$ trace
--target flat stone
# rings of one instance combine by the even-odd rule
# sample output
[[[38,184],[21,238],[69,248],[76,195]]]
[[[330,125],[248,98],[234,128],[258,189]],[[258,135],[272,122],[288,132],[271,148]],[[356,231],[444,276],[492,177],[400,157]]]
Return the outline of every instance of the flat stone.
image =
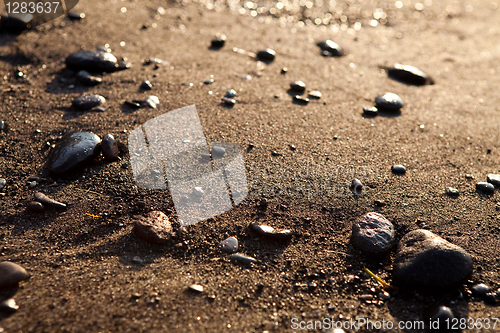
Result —
[[[151,83],[149,82],[151,81],[145,80],[147,81],[143,81],[140,86],[140,89],[145,90],[152,90],[153,87]]]
[[[144,100],[144,105],[150,108],[155,109],[159,103],[159,98],[156,96],[147,96]]]
[[[102,140],[101,145],[102,152],[106,160],[106,161],[110,162],[114,161],[118,159],[119,151],[117,143],[113,136],[114,135],[108,134],[104,136]]]
[[[4,188],[6,184],[6,180],[3,178],[1,179],[0,180],[0,190]]]
[[[203,286],[202,286],[198,284],[193,284],[188,287],[189,290],[197,293],[202,293],[204,290]]]
[[[265,49],[265,50],[258,51],[256,55],[258,60],[260,60],[266,62],[273,62],[276,56],[276,52],[274,50],[270,49]]]
[[[52,152],[47,162],[49,172],[55,176],[66,176],[73,172],[81,169],[87,165],[98,155],[100,147],[101,139],[95,134],[88,132],[72,132],[65,135],[58,143]]]
[[[58,208],[66,208],[66,204],[59,202],[55,200],[40,192],[36,192],[34,195],[34,199],[38,202],[42,203],[43,205]]]
[[[378,108],[373,106],[374,107],[367,107],[363,108],[363,113],[370,116],[376,116],[378,113]]]
[[[405,174],[406,172],[406,168],[402,165],[394,165],[391,167],[391,171],[394,173],[399,174]]]
[[[437,290],[444,290],[456,287],[465,281],[472,271],[472,261],[470,255],[462,248],[449,242],[429,231],[423,229],[419,229],[407,233],[401,240],[398,246],[398,250],[394,261],[393,270],[394,280],[399,284],[412,289]]]
[[[321,99],[322,95],[322,93],[318,91],[312,91],[308,93],[308,97],[311,99]]]
[[[87,50],[83,50],[75,52],[66,58],[66,68],[76,71],[84,70],[90,72],[113,72],[119,70],[117,60],[115,56],[109,52],[107,52],[100,50],[93,51]]]
[[[352,227],[352,235],[351,239],[354,246],[366,255],[374,257],[382,256],[388,252],[391,249],[395,234],[393,224],[382,215],[375,212],[371,212],[362,216],[357,220],[354,223]]]
[[[224,147],[217,146],[213,146],[212,149],[211,154],[213,158],[219,158],[223,157],[226,151]]]
[[[260,225],[254,222],[253,221],[250,225],[251,230],[252,230],[260,236],[277,240],[289,240],[292,236],[292,232],[289,230],[284,230],[278,231],[272,227],[267,225]]]
[[[42,213],[45,211],[45,207],[41,202],[35,201],[30,201],[27,206],[27,210],[30,211],[38,213]]]
[[[255,263],[254,264],[258,262],[257,259],[254,258],[243,254],[237,253],[230,255],[230,260],[232,263],[236,263],[245,265],[249,265],[253,263]]]
[[[488,174],[487,178],[487,182],[488,182],[492,184],[497,187],[500,187],[500,174]]]
[[[21,266],[11,262],[5,261],[0,263],[0,288],[10,287],[15,286],[21,281],[28,279],[29,275],[25,269]]]
[[[299,104],[306,105],[309,103],[309,99],[307,98],[305,98],[299,95],[295,95],[293,98],[295,102]]]
[[[101,105],[106,101],[104,97],[100,95],[84,95],[86,96],[81,96],[74,99],[72,103],[73,106],[77,109],[83,111],[88,110]]]
[[[414,85],[419,85],[434,84],[434,81],[425,73],[419,69],[415,67],[408,65],[396,64],[393,68],[389,68],[387,72],[389,77],[401,82]]]
[[[89,86],[95,86],[99,84],[103,81],[101,77],[95,76],[84,70],[82,70],[77,73],[77,79],[83,84]]]
[[[476,190],[489,194],[494,193],[495,188],[491,183],[485,182],[478,182],[476,185]]]
[[[402,99],[397,95],[393,93],[386,93],[383,95],[377,96],[375,100],[376,107],[379,109],[387,110],[388,111],[397,111],[401,109],[403,107],[404,103]]]
[[[290,84],[290,89],[297,92],[302,93],[305,91],[306,87],[305,83],[301,81],[296,81],[291,83]]]
[[[238,241],[236,237],[229,237],[221,242],[219,245],[219,249],[223,252],[228,253],[234,253],[238,251],[238,247],[239,245]]]
[[[343,55],[343,49],[336,43],[331,40],[325,40],[327,41],[320,42],[316,45],[321,48],[321,54],[324,56],[339,57]]]
[[[455,197],[459,195],[459,190],[455,188],[449,187],[448,186],[445,190],[445,193],[449,196]]]
[[[151,211],[144,217],[140,217],[134,221],[134,231],[137,237],[149,243],[157,245],[165,245],[169,243],[171,239],[174,235],[172,226],[167,216],[163,212],[159,211]]]

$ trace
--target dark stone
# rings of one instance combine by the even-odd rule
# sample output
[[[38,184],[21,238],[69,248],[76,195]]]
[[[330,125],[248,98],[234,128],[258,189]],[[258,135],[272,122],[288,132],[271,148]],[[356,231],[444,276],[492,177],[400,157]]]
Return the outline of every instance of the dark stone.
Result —
[[[159,98],[156,96],[147,96],[144,100],[143,104],[146,106],[146,107],[155,109],[159,103]]]
[[[232,98],[236,97],[237,93],[234,89],[229,89],[231,90],[227,90],[225,96],[225,97]]]
[[[298,81],[290,83],[290,89],[297,92],[302,93],[305,91],[306,87],[305,83],[301,81]]]
[[[387,205],[387,203],[383,200],[374,200],[374,205],[378,207],[383,207]]]
[[[254,258],[243,254],[237,253],[230,255],[230,260],[232,263],[236,263],[245,265],[249,265],[253,263],[255,263],[259,262]]]
[[[256,55],[258,60],[266,62],[270,62],[274,61],[276,54],[276,53],[274,50],[270,49],[265,49],[267,50],[262,50],[257,53]]]
[[[394,263],[393,273],[395,281],[399,284],[412,289],[421,289],[429,291],[439,291],[454,288],[458,286],[465,281],[472,271],[472,261],[470,255],[462,248],[449,242],[427,230],[419,229],[407,233],[400,241]]]
[[[204,290],[203,286],[197,284],[193,284],[188,287],[189,291],[197,293],[202,293]]]
[[[4,301],[0,302],[0,312],[6,313],[8,314],[16,312],[19,308],[19,306],[18,306],[13,298],[9,298],[11,299],[2,300]]]
[[[211,153],[212,157],[216,158],[220,158],[223,157],[226,151],[224,147],[217,146],[213,146],[212,149]]]
[[[391,78],[404,83],[415,85],[419,85],[434,84],[433,79],[429,77],[426,73],[415,67],[408,65],[397,64],[392,68],[388,68],[388,76]]]
[[[145,81],[143,81],[140,86],[140,89],[145,90],[152,90],[152,88],[153,88],[151,83],[147,80]]]
[[[83,111],[88,110],[101,105],[105,102],[105,98],[103,96],[99,95],[84,95],[86,96],[81,96],[74,99],[72,103],[73,106],[77,109]]]
[[[376,107],[379,109],[387,110],[388,111],[397,111],[401,109],[403,107],[404,103],[402,99],[397,95],[393,93],[386,93],[383,95],[377,96],[375,100]]]
[[[38,213],[42,213],[46,210],[45,209],[44,205],[40,202],[34,201],[30,201],[27,206],[27,210],[30,211]]]
[[[223,97],[222,100],[223,104],[228,105],[226,106],[232,107],[234,106],[236,102],[235,99],[230,98],[226,97]]]
[[[483,283],[482,283],[474,285],[471,289],[472,293],[477,296],[483,296],[490,292],[490,288],[485,284]]]
[[[285,68],[282,68],[280,73],[283,75],[284,75],[288,72],[288,68],[284,67]]]
[[[339,57],[343,55],[343,49],[336,43],[330,40],[327,40],[323,42],[319,42],[317,45],[322,50],[321,54],[324,56]]]
[[[223,34],[219,34],[221,33],[215,35],[215,36],[211,41],[211,47],[215,49],[219,49],[223,47],[225,44],[227,37]]]
[[[29,275],[25,269],[19,265],[8,261],[0,262],[0,288],[10,287],[17,286],[18,283],[29,278]]]
[[[312,91],[308,93],[308,97],[312,99],[320,99],[322,96],[321,92],[317,91]]]
[[[102,152],[106,160],[106,161],[110,162],[114,161],[118,159],[119,151],[117,143],[113,136],[114,135],[108,134],[103,137],[101,144],[101,146]]]
[[[488,174],[487,178],[487,182],[488,182],[492,184],[497,187],[500,187],[500,174]]]
[[[207,85],[209,85],[213,83],[214,81],[213,75],[210,76],[210,77],[204,80],[204,84]]]
[[[229,253],[233,253],[237,252],[238,248],[238,241],[236,237],[230,237],[226,239],[219,244],[219,248],[220,248],[222,252]]]
[[[0,190],[3,189],[6,184],[6,180],[2,178],[1,180],[0,178]]]
[[[0,131],[4,130],[5,124],[6,123],[2,120],[0,120]]]
[[[360,180],[356,179],[354,179],[351,184],[351,188],[350,186],[351,192],[352,190],[354,194],[359,196],[360,195],[362,194],[363,186],[363,185]]]
[[[29,14],[26,14],[16,17],[8,15],[0,15],[0,24],[1,30],[16,34],[21,32],[31,27],[31,22],[34,16]]]
[[[61,176],[66,176],[71,173],[84,167],[92,161],[99,153],[101,139],[95,134],[88,132],[72,132],[65,135],[58,143],[48,159],[48,169],[51,175],[58,177]]]
[[[284,230],[278,231],[273,228],[273,227],[265,225],[260,225],[254,222],[253,221],[250,225],[251,230],[253,231],[260,236],[278,240],[289,240],[292,236],[292,232],[289,230]]]
[[[377,107],[367,107],[363,108],[364,115],[365,114],[371,116],[376,116],[378,114],[378,110]]]
[[[88,72],[84,70],[82,70],[77,73],[77,79],[83,84],[89,86],[95,86],[101,83],[102,83],[102,78],[97,76],[92,75]]]
[[[459,190],[455,188],[449,187],[448,186],[445,190],[445,192],[448,196],[455,197],[459,195]]]
[[[66,204],[59,202],[55,200],[40,192],[36,192],[34,195],[34,199],[38,202],[43,204],[46,206],[48,206],[58,208],[66,208]]]
[[[402,165],[394,165],[391,167],[391,171],[394,173],[399,174],[405,174],[406,172],[406,168]]]
[[[68,12],[67,17],[71,20],[80,20],[84,19],[86,15],[84,13],[72,12]]]
[[[174,235],[172,226],[167,216],[163,212],[159,211],[151,211],[144,217],[140,217],[134,221],[134,231],[137,237],[149,243],[159,245],[165,245],[169,243],[171,239]]]
[[[476,190],[486,193],[490,194],[494,193],[495,188],[491,183],[485,182],[478,182],[476,185]]]
[[[85,50],[75,52],[66,58],[66,68],[76,71],[84,70],[90,72],[113,72],[119,70],[119,66],[116,58],[112,53],[99,50],[95,51]]]
[[[137,102],[133,101],[128,101],[127,99],[124,103],[125,105],[134,109],[139,109],[141,106],[141,104]]]
[[[299,95],[295,95],[294,97],[294,101],[299,104],[306,105],[309,103],[309,99],[307,98],[305,98]]]
[[[205,160],[209,161],[211,158],[211,154],[209,154],[203,153],[205,154],[201,154],[201,158],[204,160]]]
[[[395,234],[393,224],[382,215],[375,212],[370,212],[360,217],[352,226],[352,238],[351,238],[353,245],[366,255],[374,257],[378,257],[382,256],[388,252],[392,246],[393,239]]]
[[[430,325],[433,330],[441,331],[450,332],[449,328],[453,326],[452,321],[455,317],[452,311],[449,307],[443,306],[434,306],[425,311],[428,313],[424,317],[425,321],[430,320]]]
[[[131,62],[122,60],[117,62],[117,70],[123,70],[131,68],[132,66]]]

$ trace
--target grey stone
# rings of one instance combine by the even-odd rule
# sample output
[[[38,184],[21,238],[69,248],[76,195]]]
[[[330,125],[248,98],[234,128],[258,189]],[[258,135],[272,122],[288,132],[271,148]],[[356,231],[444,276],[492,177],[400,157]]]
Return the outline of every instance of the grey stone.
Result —
[[[224,104],[229,107],[233,107],[234,106],[236,102],[235,99],[230,98],[226,97],[223,97],[222,100],[223,104]]]
[[[358,196],[362,194],[363,189],[363,185],[360,180],[356,179],[354,179],[351,184],[351,188],[350,186],[351,192],[352,190],[354,194],[358,195]]]
[[[311,99],[321,99],[322,95],[322,93],[318,91],[312,91],[308,93],[308,97]]]
[[[88,51],[78,51],[72,54],[66,58],[66,68],[76,71],[85,70],[91,72],[113,72],[119,70],[117,60],[115,56],[109,52],[101,51],[103,50],[92,51],[86,50]]]
[[[277,240],[289,240],[292,236],[292,232],[289,230],[284,230],[278,231],[272,227],[267,225],[260,225],[254,222],[253,221],[250,225],[251,230],[252,230],[259,235],[263,237],[265,237]]]
[[[0,131],[2,131],[3,130],[5,126],[5,123],[2,119],[0,122]]]
[[[237,253],[230,255],[230,260],[232,263],[236,263],[245,265],[249,265],[253,263],[255,263],[259,262],[254,258],[243,254]]]
[[[229,89],[231,90],[227,90],[225,96],[229,98],[233,98],[236,97],[237,93],[234,89]]]
[[[354,246],[366,255],[374,257],[384,256],[391,248],[395,234],[393,224],[382,215],[375,212],[371,212],[362,216],[357,220],[355,222],[352,227],[352,237],[351,239]]]
[[[74,107],[79,110],[83,111],[91,109],[95,107],[101,106],[106,101],[104,97],[100,95],[84,95],[86,96],[81,96],[74,99],[72,103],[73,107]]]
[[[224,156],[225,152],[226,151],[224,147],[217,146],[213,146],[212,149],[211,153],[212,157],[216,158],[220,158]]]
[[[140,88],[143,90],[152,90],[152,88],[153,88],[151,83],[149,82],[151,81],[146,80],[141,83]]]
[[[397,111],[401,109],[403,107],[404,103],[402,99],[397,95],[393,93],[386,93],[383,95],[377,96],[375,100],[376,107],[379,109],[387,110],[388,111]]]
[[[101,77],[95,76],[84,70],[82,70],[77,73],[77,79],[83,84],[89,86],[95,86],[99,84],[103,81]]]
[[[402,165],[394,165],[391,167],[391,171],[394,173],[399,174],[405,174],[406,172],[406,168]]]
[[[490,289],[486,284],[482,283],[479,283],[481,284],[477,284],[472,287],[471,290],[472,291],[474,295],[481,296],[486,295],[489,291],[490,293]]]
[[[19,306],[18,306],[13,298],[9,298],[11,299],[2,300],[4,301],[0,302],[0,311],[6,313],[12,313],[16,312],[19,308]]]
[[[55,200],[40,192],[36,192],[34,195],[35,200],[47,206],[58,208],[65,208],[66,206],[66,204],[59,202]]]
[[[488,174],[487,179],[487,181],[497,187],[500,187],[500,174]]]
[[[102,152],[106,160],[106,161],[111,162],[117,160],[118,158],[119,151],[117,143],[113,136],[114,135],[108,134],[103,137],[101,144],[101,146]]]
[[[30,201],[27,206],[27,210],[38,213],[42,213],[46,210],[45,209],[44,205],[40,202],[34,201]]]
[[[225,44],[227,38],[226,35],[219,33],[215,35],[215,36],[211,41],[211,47],[215,49],[219,49],[223,47]]]
[[[449,307],[443,306],[435,306],[428,310],[428,314],[426,320],[426,322],[429,318],[433,329],[432,331],[443,331],[450,332],[449,328],[451,327],[452,319],[456,318],[455,317],[452,311]],[[433,322],[437,322],[437,326],[435,323]]]
[[[204,291],[204,287],[198,284],[193,284],[188,287],[188,288],[190,291],[198,293],[202,293]]]
[[[168,217],[164,213],[160,211],[151,211],[144,217],[140,217],[134,221],[134,231],[137,237],[149,243],[159,245],[165,245],[169,243],[171,239],[174,235],[173,229]]]
[[[144,103],[147,107],[155,109],[159,103],[159,98],[156,96],[148,96],[144,99]]]
[[[371,116],[376,116],[378,114],[378,110],[376,106],[375,108],[374,106],[372,107],[367,107],[363,108],[364,115],[365,114]]]
[[[219,248],[220,248],[222,252],[229,253],[233,253],[237,252],[239,243],[236,237],[230,237],[226,239],[219,244]]]
[[[21,266],[11,262],[5,261],[0,263],[0,288],[10,287],[15,286],[21,281],[28,279],[29,275],[25,269]]]

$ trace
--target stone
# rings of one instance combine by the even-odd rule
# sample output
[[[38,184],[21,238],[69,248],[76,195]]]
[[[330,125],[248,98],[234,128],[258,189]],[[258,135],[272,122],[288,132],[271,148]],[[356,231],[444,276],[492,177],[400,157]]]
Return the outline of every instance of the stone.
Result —
[[[224,155],[226,151],[224,147],[217,146],[213,146],[212,149],[211,154],[213,158],[222,158]]]
[[[76,52],[72,54],[66,58],[66,67],[71,70],[77,71],[84,70],[90,72],[113,72],[119,70],[119,65],[115,56],[109,52],[106,52],[102,50],[91,51],[89,50],[82,50]]]
[[[402,165],[394,165],[391,167],[391,171],[396,174],[405,174],[406,172],[406,168]]]
[[[400,241],[394,262],[393,269],[394,282],[410,289],[421,289],[430,291],[434,290],[436,291],[445,290],[457,287],[465,281],[472,271],[472,260],[469,254],[462,248],[449,242],[428,230],[420,229],[407,233]]]
[[[81,20],[85,18],[85,13],[75,12],[68,12],[67,17],[71,20]]]
[[[320,42],[316,45],[321,48],[321,54],[324,56],[339,57],[343,55],[343,49],[336,43],[331,40],[325,40],[327,41]]]
[[[21,15],[7,15],[0,15],[0,24],[1,30],[6,31],[13,33],[19,33],[28,28],[31,24],[32,18],[33,20],[33,15],[29,14],[25,14]]]
[[[322,95],[322,93],[318,91],[312,91],[308,93],[308,97],[311,99],[321,99]]]
[[[1,178],[0,181],[0,190],[4,188],[6,184],[6,180],[3,178]]]
[[[145,80],[147,81],[143,81],[140,86],[140,89],[145,90],[152,90],[152,88],[153,88],[151,83],[149,82],[151,81]]]
[[[65,208],[67,207],[66,204],[60,202],[55,200],[40,192],[36,192],[34,195],[34,199],[38,202],[46,206],[48,206],[56,208]]]
[[[215,49],[219,49],[223,47],[225,44],[227,38],[226,35],[219,33],[214,36],[214,37],[211,41],[211,47]]]
[[[202,293],[204,291],[204,287],[200,285],[196,284],[193,284],[188,287],[188,288],[190,291],[198,293]]]
[[[487,182],[488,182],[492,184],[497,187],[500,187],[500,174],[488,174],[487,178]]]
[[[140,103],[136,101],[131,101],[127,100],[124,102],[124,106],[125,105],[134,109],[138,109],[141,108],[141,103]]]
[[[5,123],[2,119],[0,122],[0,131],[4,130],[5,126]]]
[[[302,93],[305,91],[306,87],[305,83],[301,81],[298,81],[290,83],[290,89],[293,91],[297,92]]]
[[[84,70],[80,70],[76,75],[78,80],[83,84],[89,86],[95,86],[99,84],[103,81],[101,77],[95,76]]]
[[[494,193],[495,188],[491,183],[485,182],[478,182],[476,185],[476,190],[482,192],[490,194]]]
[[[66,176],[85,167],[87,165],[99,154],[101,139],[96,134],[88,132],[70,132],[61,139],[52,151],[47,163],[50,174],[57,177]]]
[[[27,210],[33,212],[39,213],[43,213],[45,211],[45,207],[41,202],[35,201],[30,201],[27,206]]]
[[[455,197],[459,195],[459,190],[455,188],[449,187],[448,186],[445,190],[445,192],[448,196]]]
[[[253,221],[250,225],[251,230],[258,234],[259,236],[277,240],[283,240],[285,241],[291,239],[293,233],[289,230],[284,230],[278,231],[272,227],[267,225],[260,225],[254,222]]]
[[[360,180],[356,179],[354,179],[351,184],[351,188],[350,186],[351,192],[352,190],[354,194],[359,196],[360,195],[362,194],[363,186],[363,185]]]
[[[104,97],[100,95],[86,95],[75,98],[71,104],[77,109],[83,111],[88,110],[101,105],[106,101]]]
[[[393,224],[382,215],[375,212],[371,212],[362,216],[355,221],[352,227],[352,235],[351,240],[354,246],[366,255],[374,257],[379,257],[384,255],[391,249],[395,234],[394,228]]]
[[[207,85],[209,85],[213,83],[214,82],[214,78],[213,75],[210,75],[210,77],[204,80],[204,84]]]
[[[482,283],[474,285],[471,289],[472,293],[477,296],[483,296],[490,292],[490,288],[485,284],[483,283]]]
[[[21,266],[11,262],[5,261],[0,263],[0,288],[3,288],[17,286],[18,283],[29,278],[29,275],[25,269]]]
[[[236,97],[237,93],[236,90],[232,89],[228,90],[227,90],[225,94],[225,97],[232,98]]]
[[[255,263],[259,262],[254,258],[243,254],[237,253],[230,255],[230,260],[232,263],[236,263],[244,265],[249,265],[253,263]]]
[[[238,251],[238,247],[239,245],[238,241],[236,237],[229,237],[221,242],[219,245],[219,249],[223,252],[228,253],[234,253]]]
[[[273,62],[276,56],[276,52],[274,50],[270,49],[267,49],[257,52],[256,56],[258,60],[266,62]]]
[[[452,326],[452,321],[455,317],[452,311],[449,307],[443,306],[434,306],[427,310],[427,318],[424,318],[426,321],[430,319],[430,324],[433,330],[432,331],[440,331],[451,332],[447,329]]]
[[[235,99],[230,98],[226,97],[223,97],[222,99],[222,103],[227,106],[229,107],[233,107],[234,106],[236,102]]]
[[[173,229],[168,217],[164,213],[160,211],[151,211],[144,217],[140,217],[134,221],[134,231],[137,237],[149,243],[157,245],[164,245],[168,244],[174,235]]]
[[[398,111],[403,107],[404,103],[402,99],[397,95],[393,93],[386,93],[383,95],[377,96],[375,100],[376,107],[380,110],[380,109],[390,111]]]
[[[110,162],[114,161],[118,159],[119,151],[117,143],[113,136],[114,135],[108,134],[103,137],[101,144],[101,149],[106,161]]]
[[[4,301],[0,302],[0,312],[7,313],[12,313],[16,312],[19,308],[19,306],[18,306],[13,298],[9,298],[11,299],[2,300]]]
[[[150,108],[155,109],[159,103],[159,98],[156,96],[147,96],[144,100],[144,105]]]
[[[419,85],[434,84],[433,79],[429,77],[426,73],[415,67],[408,65],[396,64],[393,68],[389,68],[387,72],[389,77],[398,81],[409,84],[415,85]]]
[[[205,154],[201,154],[201,156],[202,160],[209,161],[211,158],[211,154],[209,154],[203,153]]]
[[[373,106],[374,107],[367,107],[363,108],[363,112],[365,115],[372,116],[376,116],[378,113],[378,108]]]
[[[309,99],[307,98],[305,98],[299,95],[295,95],[293,99],[294,99],[295,102],[299,104],[306,105],[309,103]]]

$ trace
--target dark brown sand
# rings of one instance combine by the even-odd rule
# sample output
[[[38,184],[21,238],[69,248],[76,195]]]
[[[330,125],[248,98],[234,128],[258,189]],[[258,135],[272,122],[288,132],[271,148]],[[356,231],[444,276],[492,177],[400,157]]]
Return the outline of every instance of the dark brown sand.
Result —
[[[405,1],[403,18],[389,19],[387,24],[371,27],[366,18],[360,31],[282,24],[279,19],[262,20],[227,10],[210,11],[198,4],[168,4],[158,1],[84,1],[74,9],[87,13],[84,21],[70,22],[59,19],[16,37],[0,34],[0,118],[7,123],[7,129],[0,133],[0,178],[8,179],[0,201],[1,259],[19,263],[31,273],[31,279],[21,283],[14,297],[20,310],[0,322],[6,332],[279,332],[292,331],[292,319],[306,320],[366,318],[375,321],[422,321],[425,308],[433,304],[450,306],[457,316],[475,319],[500,317],[498,308],[466,295],[471,283],[483,282],[496,289],[500,288],[500,212],[495,209],[500,194],[486,196],[475,192],[475,182],[485,181],[488,173],[500,173],[500,47],[500,13],[490,1],[444,1],[433,5],[437,12],[432,17],[413,20],[415,1]],[[208,141],[234,142],[242,148],[251,192],[243,203],[218,217],[188,227],[184,237],[165,247],[155,247],[137,239],[132,232],[133,216],[160,209],[176,221],[172,199],[165,191],[139,189],[135,185],[129,161],[127,142],[128,132],[155,116],[195,103]],[[357,298],[364,294],[379,295],[381,287],[362,272],[364,265],[391,283],[391,265],[394,252],[381,263],[363,257],[349,243],[351,224],[357,217],[376,209],[396,225],[398,239],[424,221],[427,229],[466,249],[473,256],[474,272],[459,299],[458,292],[444,295],[395,294],[390,300],[371,305]],[[121,161],[106,164],[102,158],[80,174],[61,183],[42,181],[33,189],[25,181],[31,176],[48,177],[44,166],[56,137],[72,129],[112,135],[120,141]],[[90,88],[79,85],[64,65],[65,56],[79,49],[93,49],[108,42],[116,57],[125,57],[134,64],[130,70],[104,75],[104,84]],[[433,76],[436,85],[417,87],[390,80],[381,68],[399,63],[412,64]],[[362,108],[373,105],[374,97],[387,91],[397,93],[406,103],[399,116],[362,117]],[[255,257],[262,263],[248,270],[232,264],[216,247],[227,236],[236,236],[242,245],[241,252]],[[247,229],[252,221],[292,230],[295,236],[288,245],[261,240]],[[98,93],[107,98],[105,113],[74,112],[71,99],[84,93]],[[25,206],[37,190],[69,205],[67,211],[48,210],[42,214],[27,212]],[[287,92],[290,81],[303,80],[309,89],[321,91],[324,97],[305,106],[294,104]],[[268,66],[231,50],[235,47],[254,52],[269,47],[277,51],[276,60]],[[316,43],[329,37],[348,51],[342,58],[322,58]],[[150,94],[159,96],[160,108],[132,110],[122,106],[125,100],[141,99]],[[336,185],[349,185],[354,175],[366,185],[364,195],[357,199],[348,193],[340,194]],[[235,108],[222,107],[220,98],[230,87],[239,91]],[[229,39],[220,51],[207,49],[215,32],[224,32]],[[153,56],[170,62],[156,70],[140,62]],[[401,163],[408,169],[405,176],[391,175],[390,166]],[[455,200],[443,194],[447,186],[457,187],[462,194]],[[154,86],[152,93],[138,92],[138,86],[147,78]],[[267,192],[269,207],[263,212],[256,208],[263,192]],[[204,292],[196,295],[186,291],[193,282],[204,286]],[[500,321],[494,330],[469,329],[465,332],[500,331]],[[376,208],[373,200],[385,200],[385,207]],[[144,266],[132,262],[135,255],[144,260]],[[313,291],[307,287],[313,280],[318,286]],[[214,84],[202,84],[212,74]],[[163,6],[167,13],[157,14],[157,7]],[[421,332],[407,328],[400,332]],[[18,69],[27,79],[17,76]]]

